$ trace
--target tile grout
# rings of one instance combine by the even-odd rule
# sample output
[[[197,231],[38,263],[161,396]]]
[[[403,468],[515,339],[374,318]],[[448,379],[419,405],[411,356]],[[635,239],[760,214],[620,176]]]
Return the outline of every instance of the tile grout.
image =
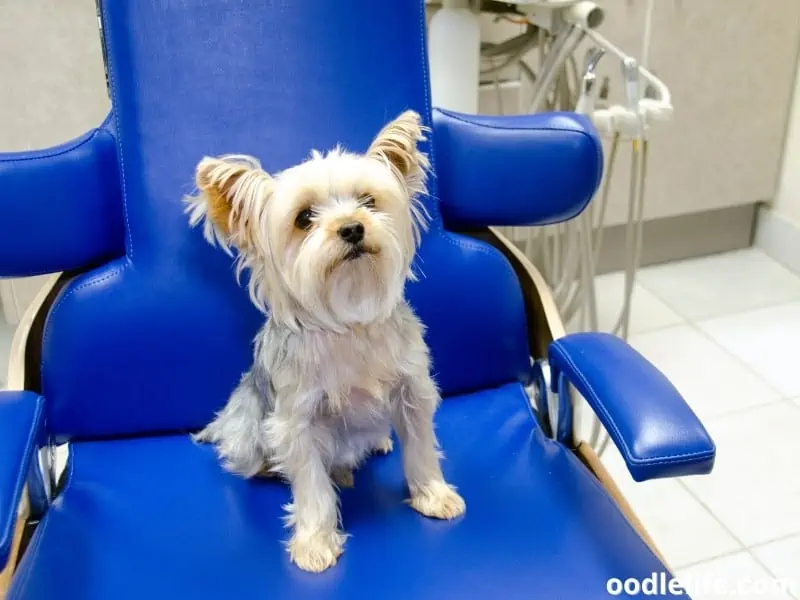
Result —
[[[682,477],[675,480],[712,518],[740,547],[737,551],[748,550],[748,547],[722,520],[700,497],[698,497],[684,481]]]
[[[799,406],[792,401],[792,397],[785,394],[755,370],[753,366],[729,350],[700,327],[699,323],[719,318],[726,318],[748,313],[797,303],[800,298],[771,303],[738,311],[696,319],[688,316],[637,277],[634,282],[675,314],[680,321],[638,331],[629,336],[629,340],[634,337],[675,327],[687,327],[718,349],[736,365],[751,375],[768,390],[775,394],[775,398],[756,405],[729,410],[704,418],[709,420],[736,415],[745,411],[777,405],[783,402],[790,402],[795,408]],[[730,550],[676,568],[683,569],[698,565],[739,553],[746,553],[767,573],[774,575],[751,551],[751,547],[738,537],[705,502],[695,494],[683,480],[677,479],[678,483],[701,508],[723,531],[729,535],[736,547]],[[790,537],[798,534],[795,532],[784,537]],[[775,540],[762,542],[768,544]]]
[[[733,550],[727,551],[705,558],[687,563],[675,568],[676,571],[692,568],[711,562],[738,554],[746,553],[750,550],[747,548],[738,548]]]
[[[634,285],[638,285],[657,299],[668,308],[685,321],[693,323],[712,320],[734,316],[746,313],[755,312],[772,308],[777,308],[782,306],[800,303],[800,292],[795,298],[789,299],[781,299],[780,301],[770,302],[761,305],[710,316],[695,318],[687,315],[673,304],[663,297],[652,288],[647,285],[640,277],[634,276]]]
[[[719,419],[726,419],[730,417],[741,415],[743,413],[753,410],[765,409],[771,407],[775,407],[783,404],[798,407],[793,398],[780,397],[775,400],[758,404],[736,408],[710,416],[702,417],[700,421],[713,421]]]
[[[633,337],[641,335],[646,335],[655,332],[661,332],[667,329],[679,327],[684,326],[690,324],[682,317],[678,317],[682,320],[679,322],[660,325],[654,327],[641,330],[633,331],[629,332],[628,339],[629,340]]]
[[[712,342],[715,346],[723,351],[726,355],[745,368],[745,370],[755,377],[761,382],[774,392],[783,400],[789,399],[789,397],[767,380],[759,373],[755,369],[752,364],[744,360],[725,347],[699,326],[699,322],[689,321],[689,325],[697,332],[701,335],[708,341]]]
[[[800,303],[800,294],[797,299],[766,304],[760,307],[756,307],[719,315],[700,318],[690,318],[651,288],[638,277],[634,277],[634,285],[640,286],[672,311],[685,322],[684,323],[703,336],[706,340],[711,342],[739,364],[744,366],[747,372],[756,377],[758,381],[762,382],[782,399],[786,399],[794,397],[785,394],[755,370],[751,364],[745,361],[726,348],[709,334],[700,326],[701,322],[713,321],[717,319],[733,317],[769,309],[792,305]],[[792,272],[790,273],[794,278],[800,280],[800,276]],[[657,331],[667,327],[659,327],[651,331]]]
[[[775,543],[785,541],[792,538],[796,537],[800,538],[800,530],[794,532],[783,535],[776,537],[764,542],[760,542],[756,544],[753,544],[747,547],[748,550],[761,548],[761,547]]]
[[[694,331],[711,343],[765,386],[776,394],[778,401],[774,402],[768,401],[754,406],[750,406],[723,412],[707,419],[724,418],[750,410],[763,408],[787,402],[796,408],[800,408],[791,395],[787,395],[756,371],[753,365],[735,354],[707,332],[701,325],[701,323],[727,318],[733,318],[737,316],[797,304],[800,298],[771,303],[738,311],[699,318],[691,318],[637,277],[636,283],[674,312]],[[695,562],[680,568],[688,568],[739,553],[744,552],[766,573],[774,577],[778,576],[754,553],[757,548],[797,536],[800,532],[792,532],[774,539],[748,545],[726,525],[723,521],[682,479],[678,479],[678,483],[727,534],[739,545],[739,549]],[[798,598],[792,593],[796,590],[792,589],[788,592],[791,598]],[[794,278],[798,279],[797,274],[791,273]]]
[[[698,497],[684,481],[680,477],[676,481],[720,526],[740,546],[738,549],[692,563],[679,568],[685,568],[702,564],[725,557],[742,552],[747,553],[761,568],[774,577],[778,577],[775,573],[764,564],[753,552],[754,549],[796,537],[800,536],[800,531],[796,531],[761,542],[749,545],[742,541],[702,499]]]
[[[755,555],[752,550],[754,548],[750,547],[746,551],[748,555],[752,558],[755,563],[759,566],[769,575],[776,579],[779,579],[779,575],[774,572]],[[796,599],[797,597],[793,592],[795,591],[794,587],[797,582],[792,581],[791,583],[795,585],[791,585],[788,594],[790,598]]]

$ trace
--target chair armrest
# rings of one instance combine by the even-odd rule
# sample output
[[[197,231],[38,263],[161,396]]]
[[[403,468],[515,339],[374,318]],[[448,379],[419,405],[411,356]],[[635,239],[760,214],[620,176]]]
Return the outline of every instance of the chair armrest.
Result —
[[[43,440],[43,421],[44,399],[36,393],[24,391],[0,391],[0,570],[3,569],[8,559],[14,534],[18,506],[21,499],[23,488],[38,446]]]
[[[622,455],[633,478],[637,481],[659,478],[710,473],[713,467],[716,452],[714,443],[700,421],[676,389],[659,370],[621,339],[605,333],[578,333],[553,341],[549,350],[552,389],[559,394],[559,407],[567,405],[568,383],[572,384],[594,410]],[[572,430],[562,427],[560,415],[558,431]]]
[[[65,271],[86,267],[125,253],[120,179],[115,139],[109,118],[102,125],[71,141],[49,149],[26,152],[0,153],[0,276],[24,276]]]
[[[587,117],[571,113],[558,113],[504,116],[467,115],[435,108],[433,112],[433,142],[442,215],[447,225],[461,228],[518,225],[542,225],[570,219],[580,213],[588,204],[600,183],[603,167],[602,145],[593,124]]]

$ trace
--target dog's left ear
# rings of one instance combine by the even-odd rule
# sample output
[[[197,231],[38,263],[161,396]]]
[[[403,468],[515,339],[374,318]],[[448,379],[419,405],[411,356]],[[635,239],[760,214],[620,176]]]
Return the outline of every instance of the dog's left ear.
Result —
[[[421,119],[418,113],[409,110],[404,112],[384,127],[375,138],[367,152],[368,156],[386,161],[395,171],[408,188],[411,196],[425,191],[424,183],[429,164],[427,156],[418,149],[418,142],[425,141],[425,133],[429,130],[421,124]]]
[[[212,242],[217,241],[224,249],[234,246],[244,251],[252,250],[259,235],[260,216],[272,190],[273,180],[262,168],[255,158],[244,155],[229,155],[218,158],[206,157],[197,165],[195,176],[199,194],[186,199],[192,226],[203,221],[206,238]]]

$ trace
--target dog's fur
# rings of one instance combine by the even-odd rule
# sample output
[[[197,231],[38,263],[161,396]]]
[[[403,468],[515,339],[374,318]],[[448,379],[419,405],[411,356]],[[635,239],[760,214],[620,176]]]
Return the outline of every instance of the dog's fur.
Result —
[[[323,155],[315,151],[307,161],[271,177],[248,155],[202,159],[195,174],[199,193],[187,199],[191,225],[202,223],[207,240],[228,249],[237,247],[237,274],[248,269],[250,298],[270,316],[255,340],[254,362],[223,409],[195,439],[214,444],[225,468],[247,477],[263,474],[276,474],[289,480],[293,497],[286,522],[294,529],[287,548],[293,561],[304,570],[319,572],[333,565],[341,553],[345,536],[339,529],[338,499],[334,485],[353,485],[352,470],[373,451],[390,452],[392,425],[401,441],[404,469],[414,509],[430,517],[451,519],[465,512],[465,502],[443,478],[432,419],[440,397],[429,373],[429,353],[423,339],[423,327],[404,298],[404,284],[412,275],[411,264],[427,214],[418,199],[424,192],[429,160],[417,147],[425,131],[417,114],[408,110],[382,129],[365,155],[355,155],[338,148]],[[343,239],[342,226],[363,225],[363,238],[356,245]]]

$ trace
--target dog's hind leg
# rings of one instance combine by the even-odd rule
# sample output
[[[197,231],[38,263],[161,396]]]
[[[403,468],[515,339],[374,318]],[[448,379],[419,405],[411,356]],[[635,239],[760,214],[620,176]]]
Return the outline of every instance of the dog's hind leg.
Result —
[[[386,455],[392,452],[394,446],[393,441],[390,435],[388,435],[380,439],[375,445],[373,449],[375,453],[382,455]]]
[[[265,469],[269,462],[269,457],[263,434],[263,424],[269,404],[268,398],[264,398],[251,373],[247,373],[234,391],[225,407],[218,413],[213,421],[201,431],[193,436],[194,441],[214,444],[224,468],[247,477],[255,476]]]
[[[331,477],[335,484],[340,488],[350,488],[354,487],[354,474],[352,468],[343,466],[336,466],[331,469]]]

